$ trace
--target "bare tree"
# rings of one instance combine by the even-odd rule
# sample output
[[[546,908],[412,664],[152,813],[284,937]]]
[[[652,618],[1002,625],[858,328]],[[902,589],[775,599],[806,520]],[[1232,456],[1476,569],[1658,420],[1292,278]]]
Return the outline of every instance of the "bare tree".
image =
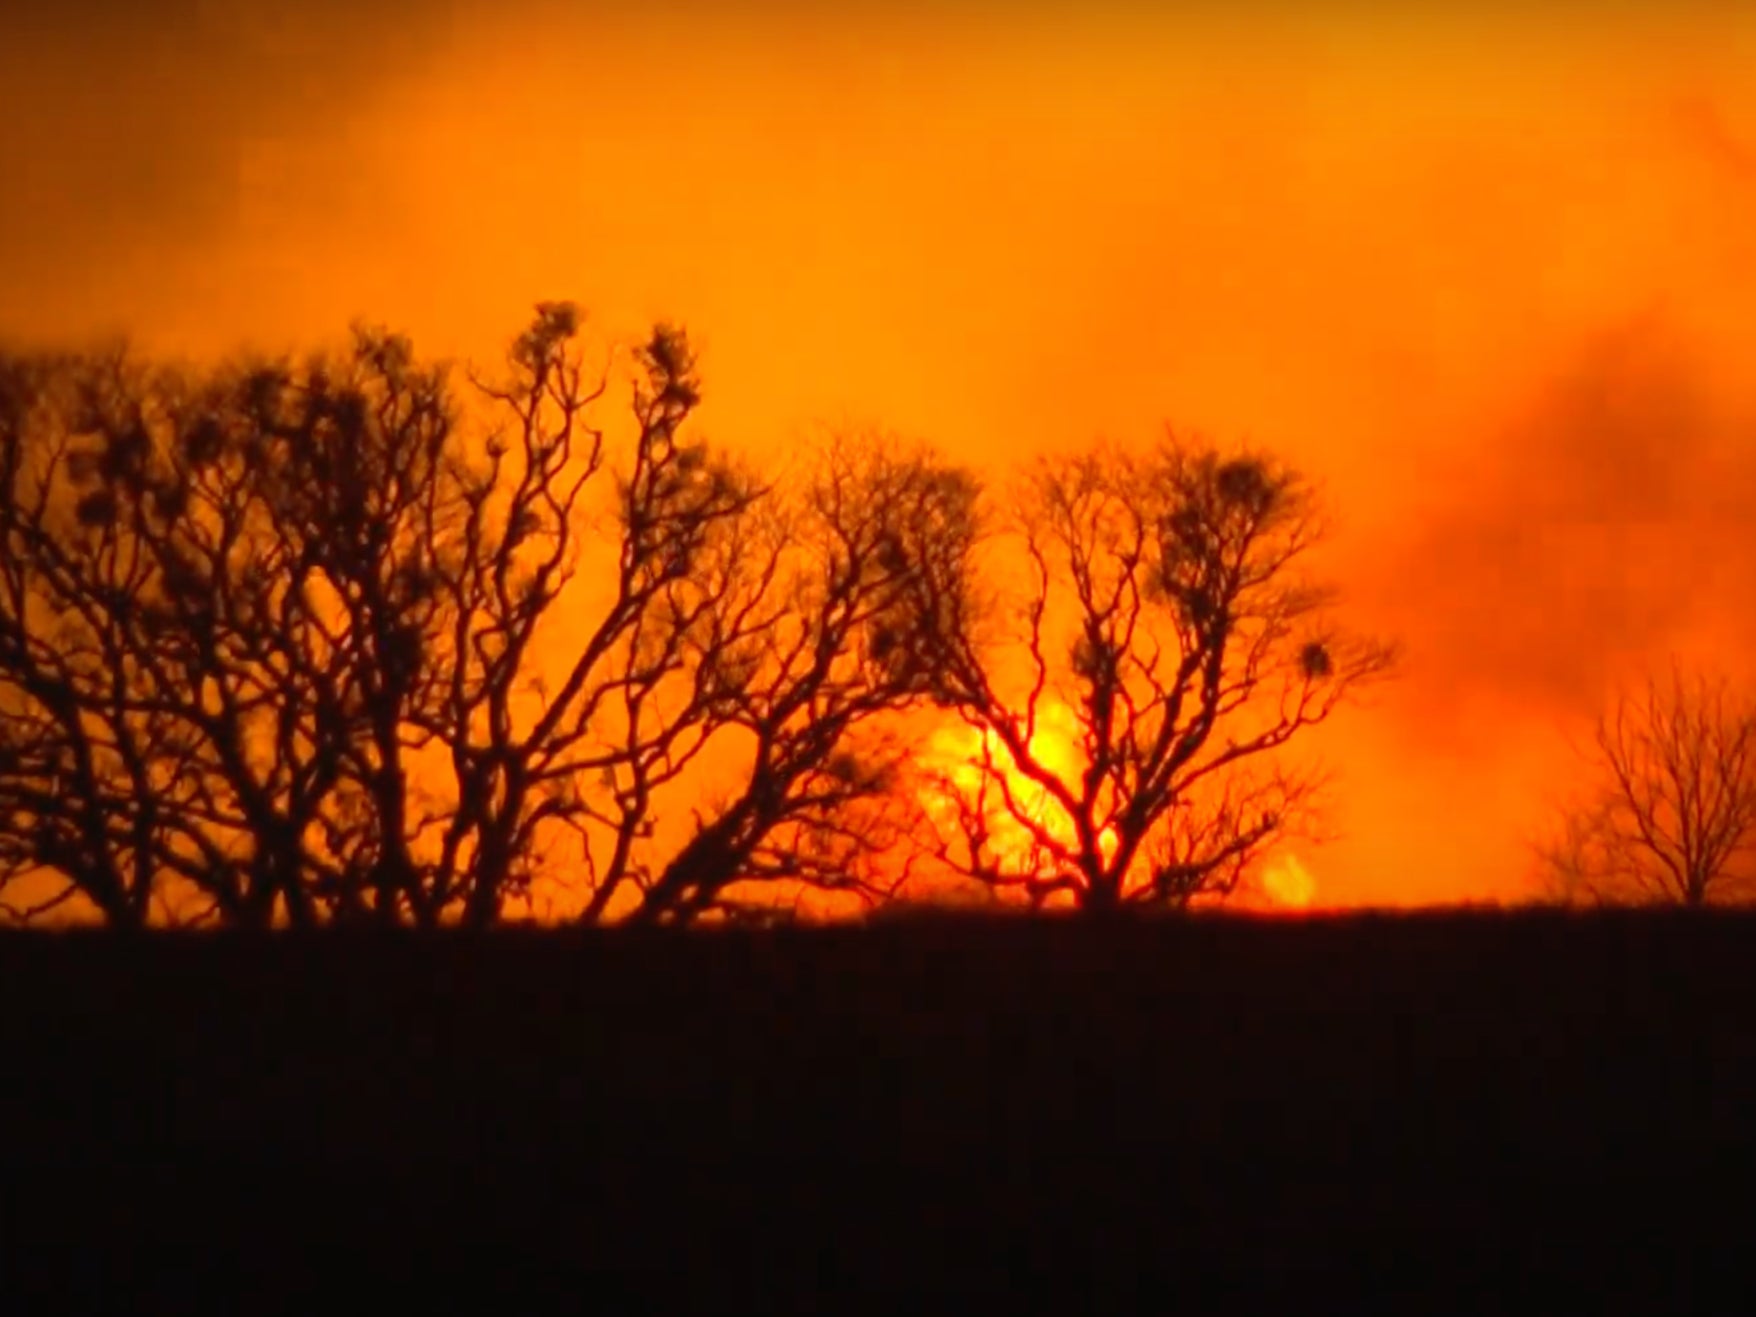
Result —
[[[83,357],[13,356],[0,363],[0,826],[0,878],[48,880],[47,894],[20,914],[37,914],[81,896],[115,926],[144,926],[167,857],[186,858],[212,845],[204,830],[190,826],[195,794],[185,767],[192,747],[174,712],[149,691],[165,646],[145,618],[157,588],[156,570],[110,489],[138,483],[150,441],[140,417],[117,417],[107,411],[131,385],[122,353],[106,352]],[[156,514],[158,502],[142,497],[136,515]]]
[[[587,367],[572,304],[544,303],[495,377],[474,375],[460,398],[443,365],[420,362],[405,338],[361,325],[344,352],[230,363],[202,372],[136,366],[124,353],[7,364],[0,428],[6,485],[0,525],[0,876],[51,873],[116,923],[143,924],[170,888],[195,893],[212,918],[248,925],[342,921],[491,924],[542,875],[572,889],[585,918],[680,921],[767,904],[729,893],[753,885],[863,887],[862,860],[889,837],[894,766],[908,751],[886,719],[939,692],[939,664],[967,593],[974,484],[927,453],[873,441],[831,445],[802,480],[765,483],[688,432],[700,392],[687,337],[662,325],[632,354],[632,427],[624,444],[596,416],[613,372]],[[688,777],[711,745],[744,764],[710,805]],[[693,834],[671,822],[695,803]]]
[[[557,827],[581,839],[588,912],[601,915],[636,863],[637,844],[653,831],[654,785],[681,777],[715,726],[715,708],[703,698],[668,701],[688,669],[687,634],[725,592],[712,555],[760,497],[759,483],[685,432],[700,393],[686,336],[662,325],[636,354],[632,451],[621,469],[589,414],[605,383],[587,372],[575,343],[579,315],[569,303],[540,306],[537,321],[512,349],[503,381],[475,380],[500,419],[486,437],[484,461],[461,469],[461,513],[451,532],[455,551],[436,566],[446,622],[434,640],[443,681],[417,724],[445,750],[451,782],[441,813],[427,899],[435,912],[459,901],[465,923],[491,923],[508,897],[526,892]],[[596,569],[583,584],[604,583],[596,598],[568,591],[584,565]],[[585,496],[605,484],[613,496],[600,512]],[[637,765],[632,784],[617,776]]]
[[[1756,874],[1747,860],[1756,836],[1756,705],[1734,693],[1726,680],[1701,674],[1689,678],[1674,664],[1667,681],[1649,677],[1640,689],[1622,692],[1596,726],[1588,757],[1594,780],[1584,797],[1561,811],[1552,835],[1535,848],[1548,891],[1563,899],[1695,906],[1749,898]]]
[[[206,373],[138,367],[121,353],[63,360],[37,375],[31,393],[35,431],[11,427],[14,475],[0,511],[9,539],[7,628],[13,642],[0,657],[0,671],[22,697],[12,725],[25,728],[39,758],[52,751],[75,767],[76,792],[113,836],[126,827],[135,886],[127,915],[106,894],[112,882],[70,853],[71,799],[39,812],[31,858],[95,901],[113,922],[143,918],[151,891],[175,879],[204,895],[216,916],[241,924],[308,923],[359,909],[362,868],[380,868],[359,829],[346,828],[350,787],[371,781],[366,751],[401,712],[385,692],[416,666],[422,593],[410,586],[411,516],[432,493],[451,423],[440,372],[414,372],[399,340],[359,330],[351,353],[308,361],[237,363]],[[54,780],[39,764],[19,774],[41,787]]]
[[[618,649],[667,581],[688,578],[692,544],[736,498],[709,509],[670,475],[697,457],[670,438],[692,401],[680,389],[647,401],[625,503],[621,597],[582,648],[572,676],[529,729],[515,725],[514,703],[531,683],[531,644],[574,569],[577,496],[603,464],[602,433],[584,428],[583,411],[602,391],[563,350],[578,324],[572,307],[547,304],[513,350],[513,384],[480,388],[490,406],[513,411],[515,444],[492,432],[484,459],[467,451],[443,369],[416,363],[405,339],[361,326],[347,354],[230,364],[202,375],[134,368],[124,354],[12,365],[6,433],[7,608],[0,621],[9,708],[0,771],[10,808],[6,853],[12,867],[56,870],[115,922],[143,921],[153,888],[173,875],[193,882],[231,923],[366,917],[434,922],[449,912],[486,923],[525,874],[534,824],[570,797],[547,788],[590,766],[565,757],[615,680]],[[448,800],[422,756],[436,744],[447,752],[457,780]],[[661,333],[648,357],[683,345]]]
[[[953,665],[962,713],[977,736],[972,765],[956,768],[941,781],[937,852],[959,872],[1041,903],[1060,895],[1093,912],[1140,904],[1171,908],[1231,892],[1261,849],[1306,817],[1318,779],[1275,753],[1392,665],[1388,647],[1349,635],[1331,621],[1332,589],[1307,577],[1303,561],[1323,533],[1312,488],[1300,475],[1264,454],[1228,454],[1172,436],[1142,456],[1112,447],[1037,463],[1019,496],[1008,546],[1026,569],[1019,608],[1024,635],[1017,650],[963,644]],[[1063,753],[1047,744],[1057,714],[1069,725]]]
[[[449,687],[419,722],[447,752],[453,776],[429,886],[435,909],[461,898],[466,922],[489,922],[508,893],[526,892],[554,837],[575,836],[581,919],[679,922],[750,908],[727,890],[753,883],[859,887],[860,859],[893,835],[884,808],[899,747],[885,738],[884,717],[926,697],[936,674],[919,639],[966,590],[974,484],[927,453],[873,441],[830,445],[800,482],[764,482],[687,433],[701,390],[687,337],[661,325],[636,354],[632,451],[620,469],[586,412],[604,384],[581,370],[573,308],[553,303],[515,347],[504,382],[475,382],[505,422],[488,438],[486,467],[463,478],[463,516],[454,535],[456,554],[438,572],[448,626],[435,642]],[[612,508],[589,543],[580,541],[588,484],[602,472],[614,475]],[[708,756],[744,762],[717,800],[704,803],[690,773]],[[596,549],[599,591],[562,597]],[[664,827],[688,802],[696,826],[668,850]],[[539,649],[567,656],[551,673],[536,662]]]
[[[980,529],[976,516],[977,486],[969,472],[945,464],[931,449],[876,436],[839,436],[823,447],[797,487],[777,490],[762,505],[725,565],[726,588],[687,638],[696,688],[738,743],[748,768],[715,810],[697,814],[697,830],[645,888],[635,920],[685,922],[710,909],[737,905],[733,887],[756,879],[881,895],[903,875],[866,867],[875,852],[893,852],[908,831],[911,800],[898,793],[915,748],[895,716],[923,705],[950,702],[944,669],[951,644],[977,608],[971,557]]]
[[[418,906],[419,866],[412,855],[411,785],[404,760],[412,718],[439,678],[431,657],[431,633],[442,618],[432,563],[447,550],[446,524],[456,500],[452,468],[458,443],[455,409],[443,368],[418,364],[406,339],[361,325],[346,353],[291,362],[243,363],[218,373],[173,411],[184,486],[210,526],[237,525],[234,533],[181,545],[177,533],[157,535],[167,579],[179,582],[177,625],[188,635],[213,631],[175,675],[182,690],[213,688],[218,708],[189,711],[215,749],[208,778],[223,782],[233,816],[220,821],[251,836],[253,868],[289,867],[280,882],[258,882],[285,891],[289,918],[396,921]],[[251,736],[239,715],[254,708],[273,718],[273,739],[258,730],[256,754],[236,748]],[[249,547],[226,558],[218,550],[227,543]]]

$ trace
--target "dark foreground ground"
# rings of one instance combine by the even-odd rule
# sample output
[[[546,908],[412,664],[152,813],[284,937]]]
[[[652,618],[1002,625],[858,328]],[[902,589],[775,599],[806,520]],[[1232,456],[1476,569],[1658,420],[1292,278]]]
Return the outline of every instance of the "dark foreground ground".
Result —
[[[1081,1311],[1115,1311],[1146,1286],[1177,1296],[1278,1293],[1319,1309],[1363,1291],[1411,1312],[1563,1281],[1570,1311],[1590,1294],[1664,1312],[1756,1271],[1756,919],[1478,916],[1133,925],[950,922],[696,937],[506,933],[491,937],[115,940],[23,935],[0,938],[0,1263],[9,1292],[103,1293],[151,1310],[224,1276],[240,1312],[253,1291],[341,1299],[378,1285],[442,1286],[488,1276],[512,1286],[570,1270],[573,1298],[693,1299],[729,1309],[838,1311],[860,1298],[900,1311],[981,1296],[1064,1298]]]

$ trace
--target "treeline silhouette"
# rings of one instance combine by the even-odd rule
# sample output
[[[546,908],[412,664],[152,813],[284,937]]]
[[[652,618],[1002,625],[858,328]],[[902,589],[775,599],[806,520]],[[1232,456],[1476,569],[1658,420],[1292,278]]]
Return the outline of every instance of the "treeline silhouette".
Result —
[[[1576,795],[1558,805],[1550,831],[1534,845],[1545,897],[1564,903],[1678,905],[1691,908],[1749,902],[1756,883],[1756,701],[1722,674],[1685,670],[1674,658],[1666,678],[1648,674],[1642,684],[1621,689],[1600,717],[1583,756],[1588,772]]]
[[[1276,458],[1171,435],[1146,452],[1104,447],[1042,459],[997,492],[929,446],[871,434],[830,436],[783,470],[761,471],[695,433],[702,386],[686,333],[660,324],[623,364],[591,365],[575,305],[545,302],[491,373],[421,358],[406,337],[362,324],[346,350],[191,367],[145,360],[128,350],[11,353],[0,359],[0,897],[19,920],[79,907],[120,928],[211,922],[232,926],[490,925],[552,899],[557,919],[681,924],[722,917],[784,918],[807,888],[870,906],[925,880],[1040,904],[1180,906],[1233,891],[1265,846],[1307,822],[1316,781],[1278,751],[1391,666],[1391,650],[1335,625],[1332,592],[1303,569],[1325,526],[1312,485]],[[948,764],[923,753],[923,728],[967,727],[974,748]],[[1042,731],[1058,715],[1074,727],[1072,766],[1044,750]]]

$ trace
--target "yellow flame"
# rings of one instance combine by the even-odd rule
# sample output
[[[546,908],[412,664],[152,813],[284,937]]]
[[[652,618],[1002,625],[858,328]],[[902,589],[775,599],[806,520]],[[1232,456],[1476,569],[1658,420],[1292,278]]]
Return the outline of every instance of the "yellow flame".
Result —
[[[994,773],[1001,777],[1019,813],[1065,845],[1073,843],[1074,825],[1049,791],[1024,773],[991,731],[979,732],[965,725],[938,728],[929,738],[926,758],[943,771],[949,795],[934,792],[928,807],[948,817],[961,803],[969,804],[981,793],[985,779],[990,790],[986,812],[991,833],[989,841],[1009,870],[1021,874],[1042,863],[1034,848],[1029,828],[1005,807],[983,764],[991,758]],[[1073,713],[1061,704],[1046,702],[1029,744],[1029,755],[1041,767],[1067,783],[1076,779],[1079,763]],[[1112,854],[1117,843],[1113,828],[1107,828],[1098,843],[1105,856]]]
[[[1316,896],[1316,878],[1294,855],[1284,854],[1268,865],[1262,874],[1262,887],[1271,904],[1278,907],[1301,910],[1310,908]]]

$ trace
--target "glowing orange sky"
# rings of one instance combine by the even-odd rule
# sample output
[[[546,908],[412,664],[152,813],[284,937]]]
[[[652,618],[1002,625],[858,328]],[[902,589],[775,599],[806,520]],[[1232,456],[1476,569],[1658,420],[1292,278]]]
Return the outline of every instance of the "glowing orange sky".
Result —
[[[706,425],[717,437],[761,452],[821,420],[880,421],[980,461],[1176,423],[1281,446],[1325,479],[1344,522],[1333,558],[1361,622],[1402,635],[1409,653],[1403,682],[1321,740],[1339,770],[1335,843],[1305,855],[1322,903],[1516,896],[1524,877],[1520,840],[1567,760],[1558,729],[1595,709],[1608,679],[1673,644],[1734,658],[1750,650],[1756,495],[1756,78],[1756,18],[1727,6],[1553,7],[1543,20],[1308,6],[1221,22],[1217,6],[1079,16],[1071,4],[1019,17],[972,5],[892,18],[643,6],[638,20],[604,6],[482,5],[172,5],[129,14],[0,19],[0,110],[0,333],[67,337],[124,327],[145,343],[196,351],[332,337],[358,312],[399,325],[439,352],[491,353],[538,297],[576,296],[618,335],[659,314],[684,320],[705,347]]]

